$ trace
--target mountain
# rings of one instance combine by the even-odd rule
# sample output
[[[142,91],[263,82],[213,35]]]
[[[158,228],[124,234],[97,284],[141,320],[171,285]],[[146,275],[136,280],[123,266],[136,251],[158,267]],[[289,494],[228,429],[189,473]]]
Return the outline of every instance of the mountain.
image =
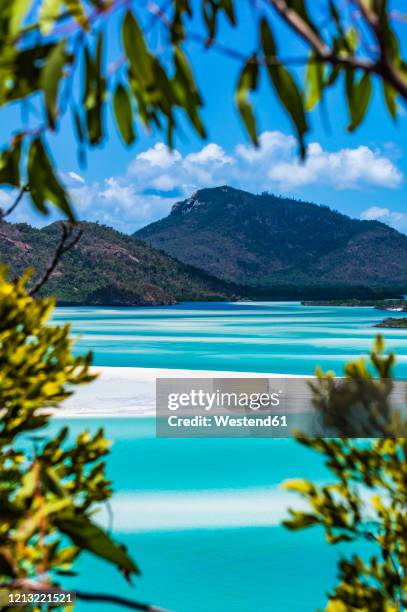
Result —
[[[222,187],[199,190],[189,198],[174,205],[169,216],[138,231],[134,236],[177,258],[224,280],[240,284],[266,288],[277,287],[284,293],[284,288],[294,287],[301,294],[330,292],[357,296],[356,287],[374,290],[406,291],[407,285],[407,236],[379,222],[356,220],[323,206],[268,194],[256,195],[229,187]]]
[[[78,244],[64,255],[41,293],[56,295],[59,303],[77,305],[143,305],[172,304],[180,301],[236,299],[236,288],[182,263],[132,237],[98,224],[82,222],[83,235]],[[33,279],[40,277],[50,264],[62,231],[56,223],[39,230],[26,224],[12,224],[0,222],[0,261],[10,267],[10,275],[20,275],[29,265],[38,269]]]

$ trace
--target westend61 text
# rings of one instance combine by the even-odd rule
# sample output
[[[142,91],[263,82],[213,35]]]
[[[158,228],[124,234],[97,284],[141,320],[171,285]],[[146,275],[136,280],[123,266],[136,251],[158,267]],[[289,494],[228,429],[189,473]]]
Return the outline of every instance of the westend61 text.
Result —
[[[210,427],[287,427],[287,417],[284,415],[270,415],[263,417],[246,416],[238,417],[234,417],[227,415],[221,415],[205,416],[199,415],[191,417],[184,417],[173,415],[168,418],[168,425],[171,427],[189,427],[193,428]]]

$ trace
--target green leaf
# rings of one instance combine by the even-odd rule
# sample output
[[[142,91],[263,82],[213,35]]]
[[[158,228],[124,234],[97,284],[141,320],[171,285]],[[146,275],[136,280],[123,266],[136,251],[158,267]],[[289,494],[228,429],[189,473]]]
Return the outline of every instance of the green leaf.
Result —
[[[31,4],[31,0],[20,0],[18,1],[10,2],[10,8],[11,12],[9,26],[9,32],[11,36],[15,36],[20,30],[22,22]]]
[[[388,83],[383,79],[382,84],[384,97],[386,106],[392,118],[395,119],[397,118],[397,93],[395,89]]]
[[[174,52],[174,61],[176,69],[175,75],[173,80],[173,84],[178,101],[187,113],[190,120],[199,135],[204,139],[206,135],[205,130],[199,114],[199,107],[202,106],[202,100],[197,88],[193,74],[188,61],[185,55],[179,47],[175,47]]]
[[[75,221],[75,217],[71,207],[68,195],[57,179],[45,148],[39,136],[31,142],[28,158],[28,179],[30,191],[30,196],[35,207],[43,214],[48,214],[48,209],[46,205],[46,201],[50,201],[58,208],[63,211],[69,220]]]
[[[305,79],[306,87],[306,110],[312,110],[317,104],[321,98],[324,86],[324,65],[316,60],[315,54],[311,54],[310,58],[307,64]],[[333,72],[336,78],[338,74]]]
[[[370,73],[365,72],[358,83],[354,79],[355,75],[354,71],[348,70],[346,76],[346,90],[348,107],[351,119],[348,129],[349,131],[353,131],[358,127],[365,117],[370,102],[372,90]]]
[[[106,532],[86,518],[73,516],[68,518],[60,517],[56,522],[59,528],[70,537],[74,544],[81,549],[86,549],[97,556],[106,560],[114,564],[122,571],[128,574],[135,574],[139,576],[140,572],[133,560],[129,557],[124,549],[113,541]]]
[[[267,63],[267,70],[275,91],[283,106],[292,120],[296,129],[299,142],[301,156],[305,157],[305,151],[304,136],[308,129],[305,113],[303,97],[291,73],[283,66],[278,64],[277,51],[274,38],[267,21],[263,19],[260,27],[261,41],[264,54],[266,59],[270,59]],[[271,62],[275,60],[276,66]]]
[[[129,10],[123,19],[122,30],[122,36],[123,46],[133,72],[136,78],[141,80],[143,84],[148,85],[153,81],[152,62],[151,56],[147,48],[143,34],[141,29],[133,14]]]
[[[238,109],[247,131],[252,141],[256,145],[258,145],[257,129],[256,122],[252,107],[249,101],[249,93],[256,90],[258,85],[258,77],[259,71],[257,58],[253,55],[246,63],[241,72],[238,82],[236,90],[235,98]]]
[[[86,124],[89,141],[92,145],[98,144],[102,140],[103,134],[103,105],[106,94],[106,81],[102,73],[102,60],[103,34],[99,32],[96,48],[95,57],[92,57],[87,46],[84,50],[84,59],[85,67],[84,71],[83,102],[86,112]]]
[[[124,142],[128,145],[133,144],[135,137],[133,126],[133,113],[130,98],[127,90],[120,82],[114,92],[113,103],[114,112],[117,124]]]
[[[22,477],[21,485],[15,499],[18,506],[28,498],[32,497],[35,491],[37,486],[38,470],[36,466],[32,466]]]
[[[59,86],[60,81],[63,75],[63,69],[68,57],[65,50],[66,42],[63,40],[56,45],[48,56],[45,64],[41,71],[40,84],[44,92],[45,102],[49,124],[52,129],[55,129],[55,125],[58,112],[57,106],[57,102]]]
[[[275,40],[267,20],[263,18],[260,24],[260,35],[263,52],[265,56],[266,61],[276,60],[277,50]]]
[[[85,142],[85,138],[84,127],[82,126],[82,122],[81,118],[77,109],[73,107],[72,114],[74,129],[78,143],[78,148],[77,152],[79,164],[82,166],[84,166],[86,162],[86,153],[84,144]]]
[[[53,26],[55,21],[59,16],[62,5],[62,0],[42,0],[39,12],[39,22],[40,30],[42,34],[48,34],[51,30]]]
[[[292,518],[283,521],[283,525],[287,528],[293,531],[301,530],[308,527],[321,523],[317,516],[308,513],[298,512],[290,510],[291,515],[292,513]]]
[[[63,0],[69,12],[74,19],[85,29],[89,29],[89,25],[87,17],[81,2],[80,0]]]
[[[13,147],[5,151],[0,154],[0,184],[7,184],[16,187],[20,187],[20,172],[19,167],[21,152],[21,140],[18,141]]]
[[[81,144],[84,143],[85,137],[85,136],[82,125],[78,110],[75,107],[72,112],[73,112],[73,117],[76,134],[76,135],[78,139]]]
[[[359,35],[357,30],[353,27],[350,27],[346,33],[344,37],[344,43],[345,47],[349,52],[354,53],[356,51],[359,39]]]
[[[30,539],[33,534],[37,531],[43,522],[45,517],[49,517],[52,515],[58,516],[61,511],[65,510],[72,505],[72,500],[69,498],[59,499],[43,503],[39,509],[33,514],[26,513],[24,520],[20,524],[14,535],[15,541],[23,542]]]

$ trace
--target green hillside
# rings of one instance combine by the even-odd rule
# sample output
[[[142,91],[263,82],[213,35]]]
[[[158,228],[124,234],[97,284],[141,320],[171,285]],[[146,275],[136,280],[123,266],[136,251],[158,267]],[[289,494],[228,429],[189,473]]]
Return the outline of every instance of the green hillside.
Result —
[[[175,204],[169,216],[138,231],[136,237],[217,277],[240,284],[263,287],[291,286],[304,295],[313,287],[324,291],[342,287],[345,295],[355,293],[345,288],[362,287],[375,290],[390,289],[397,294],[407,288],[407,236],[379,222],[354,220],[327,207],[266,194],[255,195],[225,186],[211,189],[202,189],[186,200]]]
[[[92,223],[81,223],[84,233],[78,245],[64,255],[42,293],[57,295],[58,303],[96,305],[139,305],[172,304],[180,301],[209,300],[222,300],[236,297],[236,289],[193,268],[177,261],[140,241],[104,226]],[[29,266],[37,268],[33,280],[49,266],[60,236],[60,229],[56,223],[42,229],[37,229],[25,224],[12,224],[1,222],[0,227],[0,261],[10,266],[10,275],[19,275]]]

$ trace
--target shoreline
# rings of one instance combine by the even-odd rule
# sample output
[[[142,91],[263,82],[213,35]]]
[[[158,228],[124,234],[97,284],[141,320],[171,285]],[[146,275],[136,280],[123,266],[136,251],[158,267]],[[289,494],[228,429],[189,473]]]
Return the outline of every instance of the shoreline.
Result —
[[[77,388],[72,396],[65,401],[60,407],[50,409],[51,415],[56,418],[118,418],[151,417],[155,416],[155,387],[157,378],[272,378],[287,377],[287,375],[274,373],[239,372],[158,368],[124,367],[103,366],[97,367],[91,367],[91,372],[99,374],[98,378],[90,384]],[[300,375],[288,375],[291,378],[305,378]]]

